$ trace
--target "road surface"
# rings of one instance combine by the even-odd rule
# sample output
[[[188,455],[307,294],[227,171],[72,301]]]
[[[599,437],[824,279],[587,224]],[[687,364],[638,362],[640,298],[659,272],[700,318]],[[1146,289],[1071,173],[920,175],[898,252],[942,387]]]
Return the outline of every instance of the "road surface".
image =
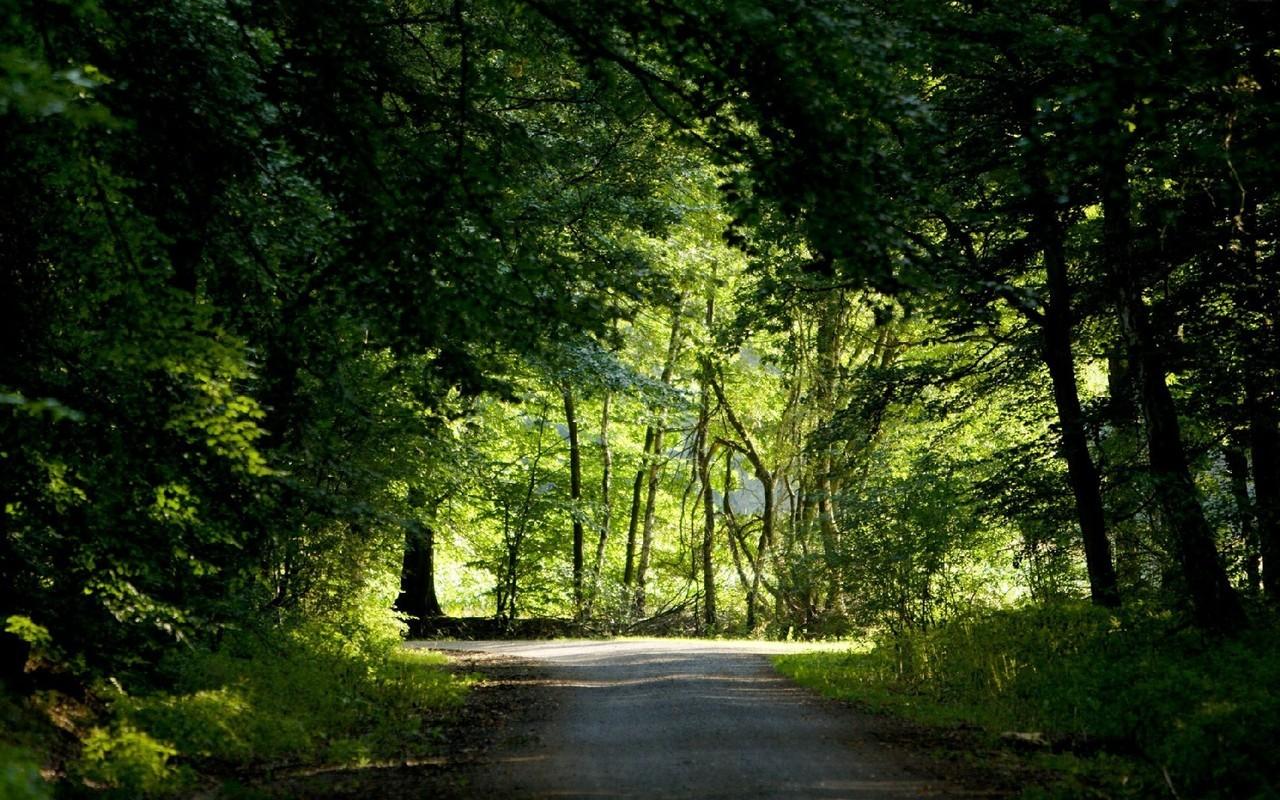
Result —
[[[813,648],[783,643],[661,640],[561,641],[528,642],[418,642],[412,646],[506,654],[545,662],[557,708],[516,742],[500,748],[476,776],[478,796],[533,798],[859,798],[953,797],[966,793],[910,770],[911,756],[878,745],[869,735],[864,717],[798,688],[774,672],[767,655]]]

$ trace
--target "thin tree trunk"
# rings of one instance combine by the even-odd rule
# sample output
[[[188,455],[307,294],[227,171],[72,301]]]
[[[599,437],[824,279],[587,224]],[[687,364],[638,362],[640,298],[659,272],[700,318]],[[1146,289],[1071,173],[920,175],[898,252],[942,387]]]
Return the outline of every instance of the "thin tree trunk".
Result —
[[[544,452],[543,444],[548,410],[545,402],[538,414],[537,438],[518,523],[511,533],[510,506],[504,506],[504,537],[508,556],[506,570],[506,604],[507,608],[505,619],[508,623],[517,617],[518,570],[521,547],[528,528],[533,496],[538,484],[538,467]],[[504,622],[503,592],[499,590],[498,619]]]
[[[836,412],[836,395],[842,345],[841,328],[843,322],[845,297],[843,292],[833,292],[825,298],[816,333],[816,373],[814,377],[814,404],[821,419],[828,419]],[[816,468],[813,476],[816,499],[817,518],[827,573],[826,605],[831,608],[838,603],[842,581],[839,569],[839,531],[836,524],[833,502],[834,493],[832,445],[824,444],[822,450],[813,461]]]
[[[645,585],[652,547],[658,481],[665,438],[664,420],[660,414],[658,423],[653,427],[652,452],[645,474],[647,478],[647,491],[639,557],[635,572],[635,582],[634,607],[637,614],[643,617],[647,601]],[[682,338],[681,325],[685,295],[681,294],[673,309],[670,333],[661,378],[663,385],[670,385]],[[638,500],[638,488],[636,494]]]
[[[1146,435],[1150,469],[1157,501],[1174,534],[1174,548],[1197,622],[1204,628],[1224,631],[1239,628],[1244,622],[1243,610],[1221,562],[1212,527],[1204,514],[1183,445],[1177,409],[1167,383],[1167,370],[1153,333],[1143,292],[1143,271],[1133,262],[1131,219],[1132,201],[1127,169],[1127,135],[1120,130],[1120,110],[1127,106],[1131,94],[1124,71],[1109,60],[1098,77],[1110,87],[1111,114],[1102,113],[1093,138],[1101,153],[1099,161],[1103,217],[1103,261],[1111,282],[1129,362],[1135,370]],[[1109,0],[1081,0],[1081,17],[1086,24],[1093,24],[1094,17],[1104,18],[1111,29],[1117,20]],[[1102,40],[1098,51],[1113,55],[1108,42]]]
[[[762,528],[754,560],[754,570],[751,587],[747,596],[747,630],[753,630],[755,626],[755,608],[765,563],[766,554],[774,539],[775,481],[773,473],[767,468],[754,442],[728,402],[719,381],[713,377],[710,382],[718,401],[730,424],[741,440],[741,449],[753,467],[757,478],[761,482],[764,496],[764,507],[761,518]]]
[[[0,684],[15,692],[25,692],[29,687],[29,678],[25,670],[31,649],[30,644],[16,635],[0,630]],[[0,565],[5,568],[3,574],[8,580],[0,581],[0,613],[11,613],[23,608],[22,590],[14,584],[14,574],[9,571],[10,566],[21,563],[15,551],[14,539],[7,514],[0,514]],[[6,466],[12,466],[0,461],[0,473],[8,477],[13,474]],[[0,508],[11,495],[7,493],[0,500]],[[16,485],[16,481],[12,484],[0,483],[7,490]]]
[[[1126,358],[1122,343],[1109,348],[1107,356],[1108,418],[1111,429],[1106,439],[1108,445],[1106,451],[1111,462],[1099,470],[1105,474],[1110,470],[1111,487],[1105,496],[1114,519],[1125,521],[1113,524],[1111,529],[1118,583],[1124,588],[1142,586],[1144,552],[1139,527],[1133,517],[1137,511],[1132,507],[1140,502],[1139,492],[1130,475],[1133,471],[1132,466],[1143,460],[1144,441],[1141,426],[1141,414],[1133,372]]]
[[[1108,419],[1117,432],[1131,431],[1138,426],[1140,413],[1136,388],[1131,368],[1121,347],[1112,347],[1107,354],[1108,376],[1108,394],[1109,408]]]
[[[845,613],[844,572],[841,562],[841,533],[837,523],[834,502],[845,481],[836,479],[835,459],[831,444],[824,444],[823,449],[813,459],[809,473],[812,483],[810,488],[801,487],[799,507],[793,512],[807,535],[816,521],[822,547],[825,576],[822,604],[823,613],[841,615]],[[819,419],[830,419],[837,411],[837,382],[842,344],[835,332],[825,333],[820,324],[818,338],[819,361],[824,365],[815,378],[816,393],[821,399],[815,402]],[[872,420],[872,430],[868,435],[868,447],[875,437],[880,421]],[[877,338],[876,348],[883,342],[886,332],[882,329]],[[856,347],[854,358],[866,350],[864,345]],[[873,350],[872,362],[877,360]]]
[[[656,505],[660,467],[659,456],[664,451],[666,431],[660,426],[655,431],[654,450],[647,474],[647,492],[645,504],[639,556],[635,575],[636,581],[634,600],[634,607],[637,615],[643,617],[647,606],[646,579],[652,550],[654,527],[656,519]]]
[[[715,570],[713,558],[714,550],[715,518],[714,500],[710,477],[710,465],[711,455],[707,442],[705,429],[701,434],[702,439],[699,456],[699,478],[702,483],[703,507],[703,535],[701,545],[701,563],[703,575],[704,621],[706,629],[711,630],[717,623],[717,611]]]
[[[722,498],[722,512],[733,562],[741,585],[745,592],[749,590],[750,582],[745,571],[736,541],[737,534],[736,521],[732,507],[730,495],[733,490],[733,450],[726,449],[724,481],[724,492]]]
[[[1223,458],[1229,478],[1233,498],[1235,503],[1239,535],[1244,551],[1244,565],[1250,595],[1257,596],[1261,590],[1260,555],[1255,524],[1255,512],[1248,488],[1249,478],[1249,470],[1245,447],[1233,437],[1223,448]]]
[[[562,394],[570,448],[570,497],[572,509],[572,575],[575,610],[576,616],[581,617],[583,610],[583,593],[584,531],[581,513],[581,457],[575,406],[571,388],[566,387]]]
[[[642,466],[637,471],[633,482],[631,506],[626,547],[623,581],[624,587],[629,587],[633,584],[634,572],[634,562],[641,509],[642,493],[645,477],[647,473],[647,463],[651,456],[655,432],[653,426],[647,426],[642,454]]]
[[[762,482],[764,497],[764,508],[762,512],[762,528],[757,547],[753,580],[748,612],[748,630],[755,630],[755,605],[757,600],[765,566],[766,553],[773,542],[775,503],[775,494],[774,477],[769,471],[760,469],[762,465],[757,464],[757,476]]]
[[[713,560],[715,523],[714,501],[710,474],[711,448],[709,442],[709,429],[711,409],[711,382],[714,378],[710,356],[704,353],[701,358],[701,398],[696,438],[696,466],[699,480],[702,485],[703,531],[701,546],[701,563],[703,575],[704,615],[704,624],[707,631],[715,627],[717,620],[715,572]],[[714,322],[714,290],[707,297],[705,323],[709,333]]]
[[[506,547],[507,558],[504,566],[504,570],[499,576],[494,588],[495,602],[495,620],[502,621],[505,609],[507,587],[508,583],[507,572],[510,568],[512,554],[510,528],[510,510],[508,506],[503,506],[503,540]]]
[[[1156,348],[1139,279],[1134,270],[1112,244],[1110,256],[1124,336],[1138,373],[1151,471],[1158,503],[1175,534],[1175,549],[1197,619],[1204,628],[1231,630],[1243,623],[1243,611],[1220,560],[1213,531],[1204,514],[1183,445],[1176,407],[1168,387],[1163,358]],[[1128,181],[1112,179],[1107,194],[1110,200],[1103,205],[1108,229],[1114,229],[1108,239],[1128,241]]]
[[[1244,303],[1260,321],[1252,332],[1253,354],[1258,364],[1246,366],[1245,386],[1250,456],[1252,460],[1258,544],[1262,560],[1262,583],[1265,596],[1272,603],[1280,603],[1280,393],[1280,343],[1277,339],[1280,323],[1280,281],[1273,255],[1265,265],[1260,263],[1256,233],[1258,224],[1256,196],[1249,192],[1243,202],[1238,222],[1242,268],[1249,289]]]
[[[589,616],[593,601],[598,592],[607,542],[611,533],[612,517],[612,453],[609,437],[611,394],[607,392],[603,396],[600,434],[602,467],[601,490],[601,520],[592,568],[591,589],[587,599],[588,607],[586,612]]]
[[[1264,389],[1256,385],[1256,379],[1249,379],[1248,399],[1250,408],[1249,430],[1250,450],[1253,466],[1257,533],[1262,561],[1262,579],[1265,596],[1272,602],[1280,602],[1280,423],[1272,405],[1264,399]]]

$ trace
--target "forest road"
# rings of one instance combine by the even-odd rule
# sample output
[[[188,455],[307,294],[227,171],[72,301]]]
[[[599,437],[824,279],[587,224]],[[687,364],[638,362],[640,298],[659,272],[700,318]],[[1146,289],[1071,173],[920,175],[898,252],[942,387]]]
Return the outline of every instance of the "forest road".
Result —
[[[651,640],[561,641],[415,642],[411,646],[445,650],[484,651],[538,660],[546,665],[555,709],[498,747],[471,779],[476,797],[511,798],[856,798],[860,799],[973,796],[913,769],[913,756],[876,743],[862,715],[799,688],[775,672],[767,656],[814,647],[764,642]]]

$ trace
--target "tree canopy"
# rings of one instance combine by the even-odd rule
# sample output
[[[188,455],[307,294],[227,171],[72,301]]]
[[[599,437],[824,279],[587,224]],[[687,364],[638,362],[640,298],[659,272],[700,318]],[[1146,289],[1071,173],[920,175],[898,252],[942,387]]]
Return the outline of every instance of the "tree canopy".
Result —
[[[1215,635],[1267,624],[1280,591],[1280,155],[1276,116],[1280,17],[1267,2],[831,0],[0,0],[0,614],[46,631],[67,669],[86,676],[140,671],[178,643],[211,651],[236,630],[278,630],[317,619],[352,640],[426,629],[439,616],[568,618],[591,630],[831,636],[871,630],[923,632],[980,609],[1075,600],[1168,611]],[[11,621],[2,677],[18,681],[37,638]]]

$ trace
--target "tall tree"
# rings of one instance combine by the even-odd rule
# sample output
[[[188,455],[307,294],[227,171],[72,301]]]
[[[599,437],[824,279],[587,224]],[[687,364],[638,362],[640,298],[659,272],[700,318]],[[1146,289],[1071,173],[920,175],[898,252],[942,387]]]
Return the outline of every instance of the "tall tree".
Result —
[[[572,576],[575,611],[578,616],[582,615],[584,608],[584,528],[582,518],[582,477],[581,454],[576,413],[572,389],[565,386],[562,390],[563,404],[566,422],[569,447],[570,467],[570,498],[572,522]]]
[[[1213,530],[1206,519],[1188,463],[1174,399],[1168,388],[1166,360],[1153,331],[1146,302],[1143,264],[1135,256],[1132,240],[1132,198],[1128,172],[1131,143],[1123,110],[1132,103],[1134,71],[1147,65],[1134,64],[1137,54],[1117,40],[1118,21],[1107,0],[1084,0],[1081,13],[1100,46],[1120,47],[1121,61],[1128,69],[1121,73],[1107,63],[1099,67],[1098,83],[1097,163],[1103,216],[1102,259],[1111,285],[1129,359],[1135,369],[1143,413],[1153,487],[1167,522],[1174,529],[1176,554],[1199,622],[1206,627],[1231,630],[1243,623],[1243,612],[1220,559]]]

